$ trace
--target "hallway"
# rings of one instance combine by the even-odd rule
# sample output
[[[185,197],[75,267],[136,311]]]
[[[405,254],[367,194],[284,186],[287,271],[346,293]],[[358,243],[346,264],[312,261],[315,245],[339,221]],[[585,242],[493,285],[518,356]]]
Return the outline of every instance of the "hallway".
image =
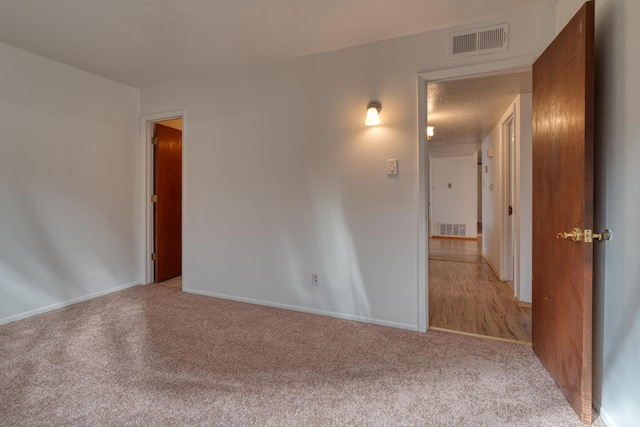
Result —
[[[481,255],[481,237],[477,240],[429,239],[429,327],[435,329],[440,329],[527,343],[531,343],[531,309],[519,307],[513,297],[513,292],[508,284],[499,280]]]

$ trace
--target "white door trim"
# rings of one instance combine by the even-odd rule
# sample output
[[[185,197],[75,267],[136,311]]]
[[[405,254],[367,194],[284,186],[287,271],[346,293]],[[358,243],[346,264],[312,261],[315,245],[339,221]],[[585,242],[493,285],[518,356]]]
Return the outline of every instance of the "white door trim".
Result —
[[[184,213],[186,197],[186,147],[187,135],[186,110],[175,110],[166,112],[143,115],[141,119],[141,137],[140,141],[141,157],[140,170],[144,172],[141,181],[141,210],[142,214],[141,223],[143,224],[141,237],[142,263],[140,270],[141,283],[146,284],[153,282],[153,265],[151,259],[151,255],[153,248],[153,211],[150,197],[153,191],[153,152],[150,140],[153,135],[153,124],[160,121],[175,119],[182,119],[182,209]],[[182,228],[184,231],[184,214],[182,218]]]
[[[514,102],[509,108],[506,119],[501,122],[500,135],[503,161],[499,167],[502,169],[502,189],[501,223],[502,231],[500,281],[513,281],[515,291],[515,285],[516,267],[514,261],[515,251],[517,250],[514,244],[515,232],[514,228],[515,222],[515,215],[509,216],[508,211],[509,206],[515,207],[515,197],[512,201],[512,196],[516,183],[514,178],[512,181],[511,167],[517,167],[512,150],[513,144],[511,137],[515,137],[517,130],[517,114],[516,105]],[[511,130],[512,134],[508,134],[508,126],[511,122]]]
[[[419,331],[424,332],[428,329],[428,240],[426,234],[426,221],[430,220],[427,216],[426,208],[429,188],[428,178],[428,143],[426,138],[427,104],[426,83],[448,80],[467,79],[487,75],[496,75],[530,70],[537,57],[533,56],[526,56],[507,60],[472,65],[468,66],[418,73],[417,78],[417,121],[418,125],[417,134],[418,138],[417,143],[417,202],[418,236],[417,241],[418,251],[418,282],[417,286],[418,324]]]

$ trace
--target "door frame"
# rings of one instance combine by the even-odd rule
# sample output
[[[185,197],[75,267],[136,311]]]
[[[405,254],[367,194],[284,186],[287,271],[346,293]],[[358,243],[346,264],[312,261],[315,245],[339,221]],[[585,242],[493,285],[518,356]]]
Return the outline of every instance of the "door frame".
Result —
[[[140,192],[141,196],[142,228],[141,240],[142,256],[142,264],[140,274],[143,284],[153,283],[154,275],[153,263],[151,256],[154,246],[154,213],[152,204],[150,200],[153,190],[154,169],[153,156],[153,147],[150,140],[154,135],[154,124],[165,120],[182,119],[182,195],[181,208],[184,213],[186,197],[186,143],[187,139],[186,110],[175,110],[166,112],[143,115],[141,119],[141,136],[140,140],[141,160],[140,169],[143,173]],[[184,236],[184,215],[182,215],[182,232]]]
[[[423,332],[428,331],[428,251],[427,222],[431,220],[427,215],[427,202],[430,197],[428,178],[429,174],[428,143],[426,135],[427,115],[427,96],[426,85],[433,82],[459,80],[531,70],[537,56],[526,56],[512,59],[476,64],[468,66],[418,73],[416,78],[417,92],[417,168],[417,225],[418,233],[417,240],[418,250],[417,271],[418,275],[417,294],[418,331]]]
[[[515,291],[515,278],[516,274],[515,261],[515,216],[507,214],[509,206],[515,207],[515,198],[514,193],[516,185],[514,168],[515,168],[515,144],[517,128],[516,127],[516,107],[515,103],[510,106],[510,111],[507,118],[501,122],[501,135],[504,161],[503,165],[503,196],[501,213],[502,223],[502,233],[501,256],[502,257],[501,280],[506,281],[510,281],[514,283],[514,295],[519,295]],[[508,133],[510,124],[511,134]]]

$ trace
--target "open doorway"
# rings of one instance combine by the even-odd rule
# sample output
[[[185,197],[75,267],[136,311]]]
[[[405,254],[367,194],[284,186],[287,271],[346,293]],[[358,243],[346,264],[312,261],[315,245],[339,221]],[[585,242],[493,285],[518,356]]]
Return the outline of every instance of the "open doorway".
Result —
[[[521,163],[530,162],[531,71],[521,70],[517,72],[477,76],[472,78],[426,82],[427,125],[433,126],[433,135],[428,144],[429,172],[426,198],[430,203],[429,229],[428,294],[429,327],[523,342],[531,342],[531,309],[518,303],[522,299],[521,288],[515,290],[513,284],[522,264],[531,264],[530,251],[523,255],[520,246],[522,229],[531,227],[527,219],[517,215],[524,199],[531,196],[528,189],[522,198],[523,184],[530,186],[530,178],[521,179],[521,170],[530,171],[530,167],[520,168]],[[529,136],[517,132],[521,121],[528,121]],[[455,192],[456,183],[447,180],[455,181],[464,191]],[[528,148],[518,151],[519,144],[525,144]],[[450,203],[443,208],[437,203]],[[483,228],[477,227],[482,220]]]
[[[161,283],[182,288],[183,240],[183,190],[185,186],[184,167],[185,125],[184,110],[143,116],[142,121],[143,134],[142,139],[144,158],[145,178],[144,182],[145,230],[145,283]]]
[[[153,209],[153,242],[154,282],[166,282],[173,279],[172,284],[181,279],[182,271],[182,119],[178,118],[154,123],[153,154],[153,193],[152,197]]]

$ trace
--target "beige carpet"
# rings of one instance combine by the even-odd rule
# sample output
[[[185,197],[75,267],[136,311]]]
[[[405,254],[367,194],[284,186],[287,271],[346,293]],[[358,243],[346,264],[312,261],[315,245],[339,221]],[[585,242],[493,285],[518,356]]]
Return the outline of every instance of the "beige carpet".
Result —
[[[0,424],[11,426],[79,426],[280,425],[303,426],[311,425],[530,426],[577,426],[581,425],[528,346],[498,342],[432,331],[424,334],[186,294],[171,286],[141,286],[0,327]]]

